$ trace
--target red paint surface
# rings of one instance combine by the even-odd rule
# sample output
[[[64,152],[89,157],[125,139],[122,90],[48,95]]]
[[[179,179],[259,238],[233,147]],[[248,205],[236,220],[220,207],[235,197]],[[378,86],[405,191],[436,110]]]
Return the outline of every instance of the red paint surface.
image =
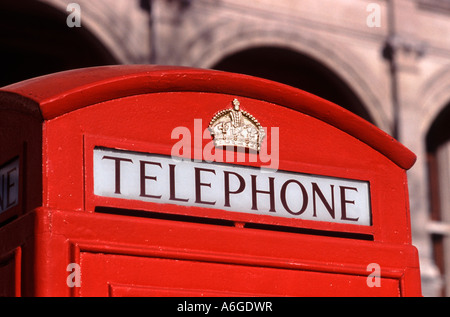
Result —
[[[37,78],[3,88],[0,92],[0,142],[5,150],[0,155],[1,164],[16,156],[21,157],[22,183],[19,205],[0,215],[2,221],[19,218],[0,227],[0,260],[7,264],[0,270],[1,292],[14,295],[74,296],[253,295],[286,296],[420,296],[420,279],[417,253],[411,242],[406,171],[415,161],[415,155],[377,128],[338,106],[305,92],[280,84],[248,76],[188,68],[144,66],[114,66],[71,71]],[[244,214],[207,208],[189,207],[101,197],[93,195],[93,148],[99,146],[168,155],[176,140],[171,140],[171,130],[182,125],[193,131],[194,119],[202,119],[204,130],[215,112],[229,107],[234,98],[265,127],[279,127],[280,137],[279,170],[369,181],[370,185],[372,226],[361,226]],[[80,263],[82,274],[81,287],[67,287],[68,263]],[[370,262],[381,266],[381,288],[368,287],[366,281]],[[225,220],[236,226],[187,222],[177,216],[194,216],[202,219]],[[247,228],[248,223],[270,225],[296,232],[287,232]],[[120,215],[99,212],[99,207],[141,211]],[[154,219],[154,213],[176,216],[171,219]],[[270,144],[271,136],[269,128],[263,147]],[[260,166],[261,162],[240,164]],[[210,140],[203,140],[204,147]]]

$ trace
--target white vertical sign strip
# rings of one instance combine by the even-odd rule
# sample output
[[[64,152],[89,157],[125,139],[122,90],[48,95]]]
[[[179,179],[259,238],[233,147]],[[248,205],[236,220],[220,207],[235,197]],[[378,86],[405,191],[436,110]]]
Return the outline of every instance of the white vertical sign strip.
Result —
[[[0,213],[4,212],[10,209],[15,206],[19,204],[19,158],[15,159],[15,160],[0,167]]]

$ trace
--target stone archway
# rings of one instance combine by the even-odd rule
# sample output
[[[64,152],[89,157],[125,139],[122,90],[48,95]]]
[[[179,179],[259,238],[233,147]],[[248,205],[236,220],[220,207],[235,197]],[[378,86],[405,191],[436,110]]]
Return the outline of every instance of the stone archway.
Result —
[[[365,108],[356,112],[390,134],[392,126],[392,112],[388,89],[382,83],[382,79],[375,76],[367,76],[372,73],[369,66],[350,49],[337,42],[323,41],[311,34],[302,33],[299,29],[295,32],[286,30],[282,25],[262,26],[269,29],[260,29],[261,26],[248,24],[244,21],[230,24],[217,22],[216,25],[209,25],[205,30],[206,34],[200,33],[186,41],[180,50],[184,53],[171,60],[175,64],[206,68],[214,68],[222,62],[233,56],[238,57],[241,52],[252,53],[253,49],[265,48],[261,52],[270,48],[277,49],[287,54],[297,54],[306,64],[315,65],[315,69],[324,74],[329,74],[328,78],[338,85],[347,87]]]
[[[69,28],[66,23],[66,13],[55,8],[37,1],[11,1],[7,0],[0,3],[0,54],[0,60],[2,71],[0,78],[0,86],[2,86],[26,79],[55,72],[76,68],[112,64],[116,64],[116,60],[109,52],[89,31],[86,27],[76,28]]]
[[[299,88],[333,102],[343,107],[360,116],[373,124],[374,120],[360,99],[344,81],[318,61],[306,56],[285,48],[264,46],[266,47],[256,47],[247,49],[226,57],[211,68],[220,70],[243,73],[272,80],[290,85]]]

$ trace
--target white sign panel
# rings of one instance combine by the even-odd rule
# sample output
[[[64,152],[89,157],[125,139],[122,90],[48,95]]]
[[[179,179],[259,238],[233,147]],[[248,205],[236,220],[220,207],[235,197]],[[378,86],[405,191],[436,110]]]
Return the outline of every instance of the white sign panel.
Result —
[[[225,164],[201,162],[158,155],[132,152],[97,147],[94,151],[94,194],[100,196],[190,206],[213,208],[236,212],[320,221],[371,226],[369,182],[281,171],[270,172],[257,168]]]
[[[0,213],[1,213],[17,205],[19,201],[19,160],[18,158],[13,161],[0,167]]]

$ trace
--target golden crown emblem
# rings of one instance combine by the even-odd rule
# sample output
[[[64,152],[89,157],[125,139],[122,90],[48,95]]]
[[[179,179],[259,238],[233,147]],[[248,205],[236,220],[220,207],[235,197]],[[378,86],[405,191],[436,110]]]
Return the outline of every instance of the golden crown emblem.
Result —
[[[259,152],[265,133],[259,122],[249,113],[240,109],[240,102],[236,99],[232,100],[233,108],[223,110],[214,115],[210,122],[209,127],[210,132],[214,139],[214,143],[216,147],[227,146],[232,146],[250,149]]]

